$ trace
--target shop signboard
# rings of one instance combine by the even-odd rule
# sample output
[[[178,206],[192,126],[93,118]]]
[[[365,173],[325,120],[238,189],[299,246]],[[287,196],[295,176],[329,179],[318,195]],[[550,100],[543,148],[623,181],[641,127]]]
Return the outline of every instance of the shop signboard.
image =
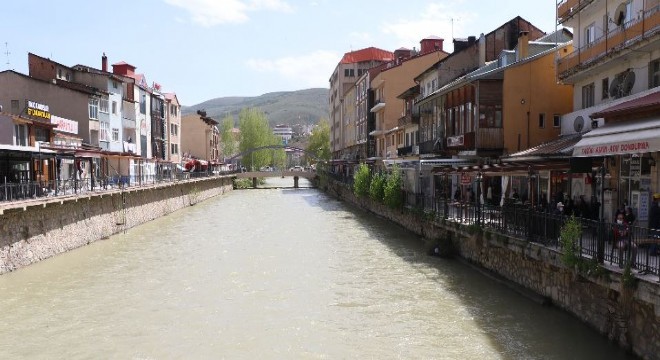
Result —
[[[461,176],[461,185],[470,185],[472,181],[472,179],[470,175],[466,173],[462,173]]]

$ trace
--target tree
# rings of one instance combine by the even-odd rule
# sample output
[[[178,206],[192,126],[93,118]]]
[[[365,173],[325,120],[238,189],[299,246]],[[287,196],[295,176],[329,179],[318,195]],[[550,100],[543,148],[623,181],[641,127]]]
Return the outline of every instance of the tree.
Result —
[[[354,194],[360,197],[364,196],[369,195],[370,181],[370,172],[368,166],[363,163],[358,166],[357,170],[354,175]]]
[[[400,208],[403,204],[402,194],[402,190],[403,180],[401,175],[401,171],[398,165],[395,164],[392,168],[390,172],[387,177],[384,188],[384,200],[385,204],[392,208]]]
[[[383,202],[384,196],[384,189],[386,181],[386,176],[381,173],[377,173],[373,175],[369,188],[369,195],[372,200],[380,202]]]
[[[222,151],[223,157],[231,157],[236,153],[237,149],[236,138],[235,140],[233,131],[234,127],[234,117],[231,115],[227,115],[222,121],[220,126],[221,144]]]
[[[318,160],[329,160],[331,155],[330,144],[330,127],[328,121],[325,119],[321,119],[312,132],[311,136],[309,137],[309,141],[305,151],[316,154]]]
[[[239,149],[241,153],[251,149],[270,145],[274,145],[275,140],[267,118],[263,112],[257,109],[252,108],[242,109],[239,115],[240,140]],[[248,168],[256,170],[263,166],[271,164],[272,150],[268,149],[264,149],[256,151],[244,156],[241,163]]]

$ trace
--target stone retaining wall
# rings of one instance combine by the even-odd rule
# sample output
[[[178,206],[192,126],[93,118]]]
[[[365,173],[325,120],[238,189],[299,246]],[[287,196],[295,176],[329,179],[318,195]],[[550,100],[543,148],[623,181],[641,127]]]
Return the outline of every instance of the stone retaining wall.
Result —
[[[561,254],[556,250],[522,240],[450,222],[426,221],[419,215],[407,211],[393,210],[364,198],[356,198],[349,187],[339,183],[331,182],[325,188],[327,193],[394,222],[416,234],[423,236],[431,243],[436,243],[438,239],[451,238],[459,256],[530,290],[585,322],[602,334],[644,359],[660,359],[660,284],[656,275],[650,280],[639,279],[631,286],[624,286],[622,273],[616,269],[602,268],[604,274],[599,276],[587,276],[578,274],[574,269],[567,268],[561,260]]]
[[[50,257],[110,236],[129,228],[139,225],[196,203],[232,190],[232,177],[214,177],[162,184],[151,187],[137,188],[63,198],[54,198],[11,204],[0,213],[0,274],[8,272]]]

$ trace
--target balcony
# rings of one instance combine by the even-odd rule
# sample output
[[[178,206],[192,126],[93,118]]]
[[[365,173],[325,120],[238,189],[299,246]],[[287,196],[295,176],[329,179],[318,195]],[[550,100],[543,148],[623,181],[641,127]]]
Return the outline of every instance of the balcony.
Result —
[[[385,103],[383,100],[377,99],[376,101],[375,99],[375,104],[370,110],[371,113],[374,113],[379,111],[385,107]]]
[[[588,5],[595,0],[564,0],[558,4],[557,11],[557,20],[560,25],[567,20],[572,16]]]
[[[400,127],[404,127],[407,125],[415,124],[419,124],[420,120],[420,118],[419,113],[416,114],[412,113],[408,113],[398,119],[398,126]]]
[[[136,127],[136,123],[135,119],[122,118],[122,124],[123,128],[128,129],[135,129]]]
[[[406,147],[401,147],[397,149],[397,153],[398,157],[402,157],[404,156],[411,155],[413,152],[413,146],[404,146]]]
[[[557,65],[557,69],[560,79],[565,79],[573,75],[594,65],[597,61],[606,57],[610,58],[617,53],[632,47],[657,34],[660,29],[660,5],[646,11],[641,18],[630,21],[622,27],[616,27],[600,38],[597,39],[592,43],[574,50],[572,53],[558,60]]]
[[[475,132],[469,132],[461,135],[449,136],[445,138],[445,145],[447,149],[462,150],[472,150],[476,149],[476,144],[478,144],[478,149],[487,150],[492,150],[503,149],[504,138],[503,135],[503,128],[482,128]],[[475,145],[475,139],[477,142]]]

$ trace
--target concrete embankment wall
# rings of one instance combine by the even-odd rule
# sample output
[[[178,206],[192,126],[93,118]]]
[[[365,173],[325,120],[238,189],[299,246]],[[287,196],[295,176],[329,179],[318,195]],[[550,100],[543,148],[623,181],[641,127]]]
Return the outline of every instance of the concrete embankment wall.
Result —
[[[424,236],[431,245],[438,239],[450,237],[460,257],[527,289],[577,317],[613,341],[644,359],[660,359],[660,284],[656,275],[649,280],[639,279],[631,286],[625,286],[621,272],[602,269],[605,274],[598,276],[578,275],[574,269],[567,268],[561,260],[561,254],[554,250],[535,243],[448,222],[424,220],[417,214],[399,210],[392,210],[381,204],[355,197],[350,188],[340,183],[330,182],[325,189],[327,193],[394,222],[416,234]]]
[[[148,187],[114,191],[83,196],[60,198],[50,198],[18,204],[11,204],[3,209],[0,215],[0,274],[5,273],[104,238],[210,198],[232,190],[232,177],[213,177],[164,184]]]

